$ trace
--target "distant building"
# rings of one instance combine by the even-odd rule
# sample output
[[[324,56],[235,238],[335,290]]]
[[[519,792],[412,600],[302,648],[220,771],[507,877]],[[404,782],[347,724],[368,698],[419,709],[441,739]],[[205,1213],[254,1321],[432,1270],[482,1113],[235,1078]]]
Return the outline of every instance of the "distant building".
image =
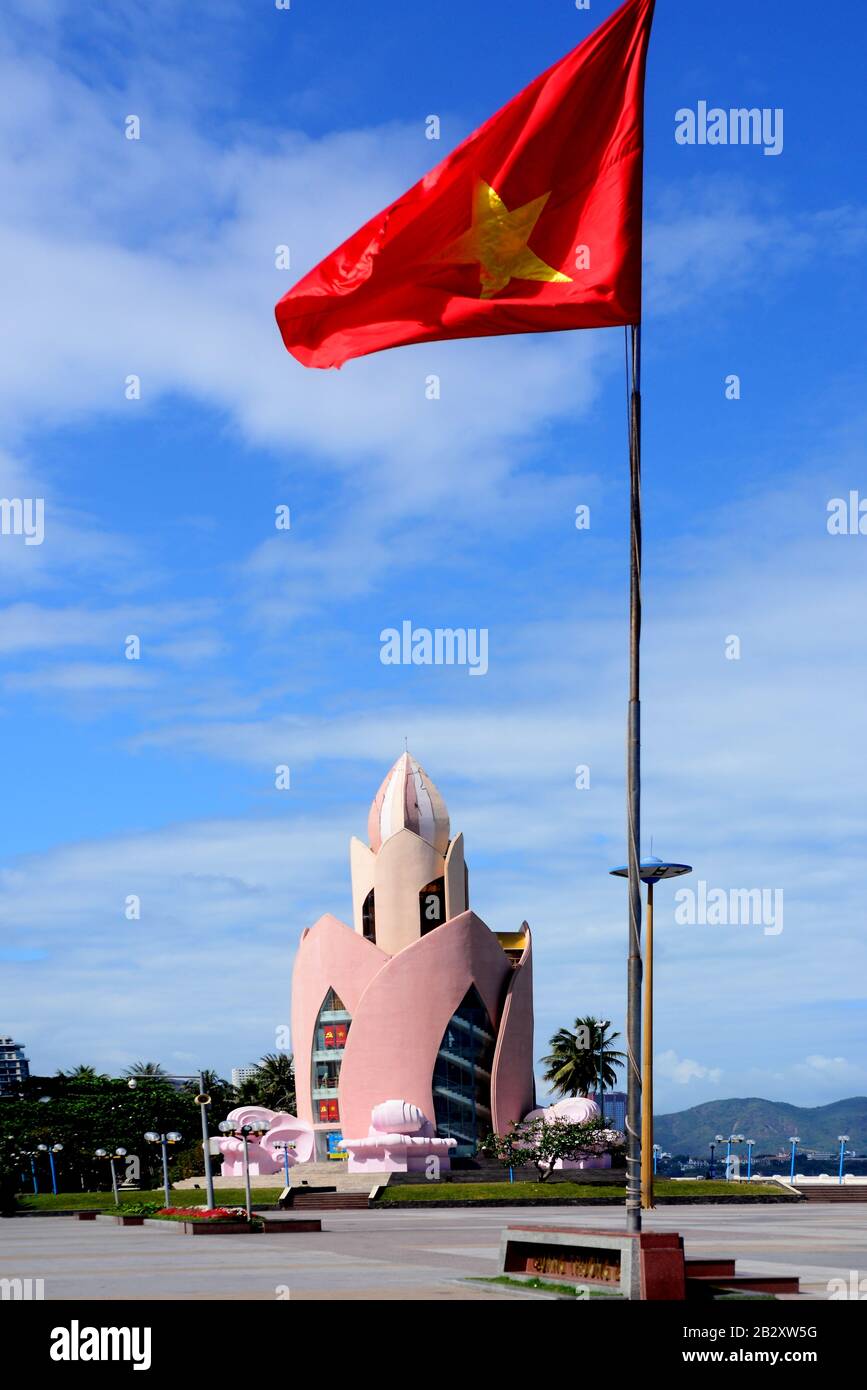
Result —
[[[24,1054],[24,1048],[10,1037],[0,1037],[0,1095],[12,1096],[29,1077],[29,1063]]]
[[[610,1127],[621,1132],[625,1132],[626,1126],[626,1113],[627,1097],[626,1093],[617,1091],[605,1091],[603,1097],[603,1106],[604,1116],[609,1123]],[[598,1092],[594,1098],[599,1101]]]
[[[238,1088],[247,1081],[257,1076],[259,1071],[258,1067],[254,1065],[249,1065],[232,1068],[231,1075],[231,1083],[233,1087]]]

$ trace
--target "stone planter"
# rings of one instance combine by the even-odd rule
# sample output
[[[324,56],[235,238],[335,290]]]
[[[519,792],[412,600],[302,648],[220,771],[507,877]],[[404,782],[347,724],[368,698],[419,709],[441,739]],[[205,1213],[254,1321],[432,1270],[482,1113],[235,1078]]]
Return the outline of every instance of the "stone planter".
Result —
[[[176,1223],[183,1225],[184,1234],[190,1235],[211,1234],[243,1234],[254,1233],[250,1223],[243,1221],[221,1221],[195,1220],[190,1222]]]
[[[265,1220],[263,1234],[283,1234],[321,1232],[321,1219],[313,1218],[293,1219],[291,1220]]]
[[[115,1215],[113,1218],[115,1224],[122,1226],[142,1226],[144,1221],[144,1216],[128,1215]]]

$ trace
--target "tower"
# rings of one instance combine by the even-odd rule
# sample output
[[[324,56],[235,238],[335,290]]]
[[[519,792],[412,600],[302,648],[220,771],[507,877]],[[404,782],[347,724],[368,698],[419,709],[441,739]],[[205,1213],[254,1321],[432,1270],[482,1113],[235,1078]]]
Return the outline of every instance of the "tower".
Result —
[[[391,767],[373,801],[368,818],[368,844],[354,837],[350,846],[353,928],[327,914],[302,935],[293,975],[292,1025],[299,1117],[313,1124],[318,1158],[333,1152],[341,1134],[365,1135],[373,1110],[397,1099],[420,1111],[438,1136],[455,1139],[457,1155],[473,1154],[481,1137],[492,1128],[503,1130],[533,1107],[531,941],[527,924],[500,939],[470,910],[462,834],[451,837],[449,815],[441,794],[422,766],[406,751]]]

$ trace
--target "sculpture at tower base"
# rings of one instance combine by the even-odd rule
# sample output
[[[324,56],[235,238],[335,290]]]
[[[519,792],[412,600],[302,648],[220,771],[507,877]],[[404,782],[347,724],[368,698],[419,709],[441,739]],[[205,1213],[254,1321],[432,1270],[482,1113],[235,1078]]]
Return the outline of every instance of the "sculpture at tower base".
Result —
[[[290,1145],[285,1151],[290,1169],[297,1163],[309,1161],[313,1157],[314,1143],[312,1126],[286,1112],[275,1112],[260,1106],[247,1105],[236,1108],[225,1118],[238,1129],[247,1123],[266,1122],[269,1127],[265,1135],[247,1138],[250,1176],[265,1176],[285,1172],[286,1161],[283,1145]],[[244,1146],[243,1139],[231,1136],[218,1140],[218,1147],[223,1156],[221,1175],[225,1177],[244,1177]]]
[[[360,1139],[343,1139],[338,1146],[349,1153],[348,1171],[426,1172],[431,1156],[437,1159],[436,1173],[450,1169],[450,1150],[456,1147],[456,1139],[436,1137],[433,1126],[418,1107],[399,1100],[385,1102],[373,1108],[368,1136]]]

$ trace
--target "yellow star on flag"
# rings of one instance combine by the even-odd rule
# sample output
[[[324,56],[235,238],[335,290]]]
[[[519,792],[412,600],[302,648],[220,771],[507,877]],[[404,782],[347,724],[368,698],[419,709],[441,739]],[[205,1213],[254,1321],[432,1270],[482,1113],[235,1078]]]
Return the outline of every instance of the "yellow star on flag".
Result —
[[[514,279],[562,283],[571,283],[571,278],[545,263],[526,245],[551,194],[545,194],[513,211],[509,211],[497,192],[484,181],[480,181],[475,192],[472,227],[437,258],[452,263],[480,263],[481,298],[489,298],[504,288]]]

